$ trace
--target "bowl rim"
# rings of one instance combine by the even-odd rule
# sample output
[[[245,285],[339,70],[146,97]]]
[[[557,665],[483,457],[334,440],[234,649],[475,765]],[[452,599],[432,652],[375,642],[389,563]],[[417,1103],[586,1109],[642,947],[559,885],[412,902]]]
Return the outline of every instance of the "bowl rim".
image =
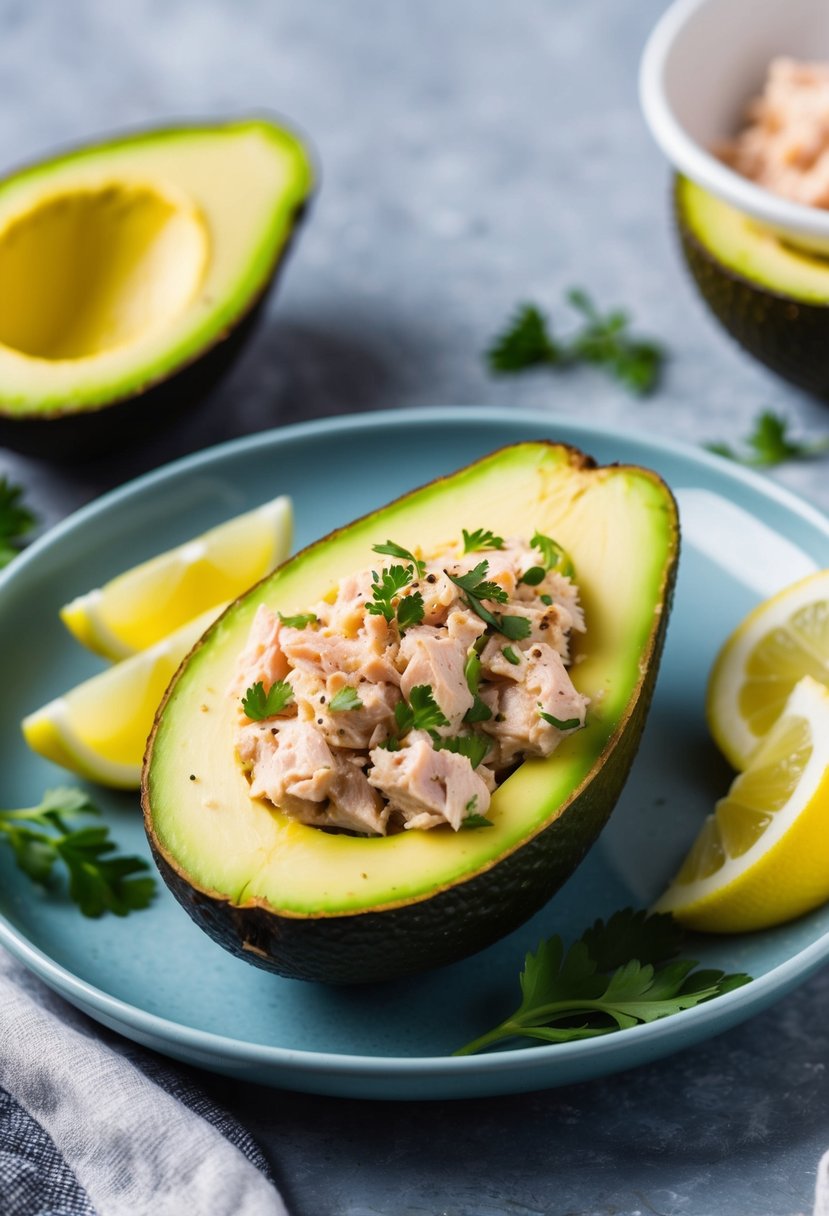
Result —
[[[815,238],[825,249],[829,244],[829,211],[789,200],[760,186],[739,174],[690,137],[675,115],[667,98],[665,86],[668,57],[690,22],[701,9],[713,7],[720,0],[674,0],[657,22],[647,40],[640,60],[639,79],[639,99],[644,116],[651,133],[665,155],[678,171],[729,204],[785,235],[796,238]]]

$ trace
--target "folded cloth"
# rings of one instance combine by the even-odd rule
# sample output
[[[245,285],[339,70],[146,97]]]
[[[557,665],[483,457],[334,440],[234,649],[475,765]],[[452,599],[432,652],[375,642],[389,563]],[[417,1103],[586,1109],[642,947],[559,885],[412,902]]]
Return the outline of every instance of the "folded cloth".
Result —
[[[49,990],[4,951],[0,949],[0,1216],[288,1216],[263,1154],[245,1129],[206,1096],[184,1068],[180,1070],[92,1022]]]

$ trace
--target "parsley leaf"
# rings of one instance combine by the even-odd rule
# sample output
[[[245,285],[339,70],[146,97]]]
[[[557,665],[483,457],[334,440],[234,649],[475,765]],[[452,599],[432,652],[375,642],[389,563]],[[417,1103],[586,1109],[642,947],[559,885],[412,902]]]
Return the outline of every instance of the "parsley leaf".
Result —
[[[522,999],[516,1012],[493,1029],[454,1053],[466,1056],[517,1036],[554,1043],[600,1036],[670,1016],[747,983],[751,978],[743,974],[727,975],[718,970],[697,969],[696,961],[675,959],[681,945],[681,932],[669,915],[623,909],[605,924],[599,920],[566,951],[559,935],[540,943],[536,952],[527,954],[520,980]]]
[[[574,729],[583,725],[578,717],[574,717],[564,720],[558,718],[554,715],[546,712],[544,712],[539,703],[539,717],[551,724],[561,731],[566,731]]]
[[[637,395],[644,395],[652,391],[658,381],[664,356],[662,348],[653,341],[633,338],[628,331],[629,316],[624,310],[614,310],[602,316],[585,291],[572,288],[567,294],[567,301],[584,317],[584,328],[575,335],[569,349],[571,357],[603,368],[631,392]]]
[[[519,583],[523,583],[529,586],[537,586],[542,582],[547,572],[545,568],[541,566],[533,566],[524,572],[518,580]]]
[[[520,640],[529,636],[531,629],[529,620],[524,617],[508,615],[497,615],[485,607],[481,601],[486,599],[492,602],[503,603],[508,600],[508,595],[498,584],[484,580],[490,565],[485,559],[464,575],[454,576],[446,572],[451,581],[464,592],[464,599],[468,607],[485,622],[511,640]]]
[[[560,363],[564,356],[562,351],[549,332],[547,318],[535,305],[527,303],[518,307],[508,325],[495,339],[485,354],[491,369],[497,373],[511,373],[521,371],[533,366]]]
[[[390,623],[395,615],[395,608],[393,602],[398,596],[400,591],[414,579],[414,566],[391,565],[388,569],[384,569],[380,575],[372,571],[374,581],[371,585],[373,601],[365,604],[366,611],[374,615],[381,615]]]
[[[788,433],[790,422],[784,417],[766,409],[754,419],[753,428],[744,441],[749,451],[743,455],[727,444],[718,442],[705,444],[707,450],[742,464],[757,468],[770,468],[791,459],[807,459],[829,451],[829,437],[808,443],[791,439]]]
[[[423,620],[425,612],[423,597],[418,590],[407,594],[400,599],[397,609],[397,623],[402,634],[409,627],[419,624]]]
[[[450,725],[436,701],[430,685],[416,685],[411,690],[408,704],[404,701],[398,702],[395,708],[395,718],[399,735],[403,736],[412,730],[418,729],[430,731],[436,728]]]
[[[461,829],[465,830],[492,827],[494,826],[493,822],[489,819],[482,815],[477,813],[468,813],[461,822]]]
[[[425,562],[415,557],[410,551],[388,539],[384,544],[379,544],[372,547],[374,552],[383,555],[389,555],[403,560],[410,563],[417,571],[418,577],[424,577],[426,566]]]
[[[23,540],[37,522],[34,515],[23,502],[23,488],[12,483],[5,475],[0,480],[0,568],[6,566],[20,551]]]
[[[284,616],[281,612],[277,614],[281,623],[291,628],[302,629],[306,628],[309,624],[316,623],[318,618],[313,612],[311,612],[289,616]]]
[[[329,710],[332,712],[339,712],[355,710],[362,708],[363,704],[356,690],[351,686],[346,684],[332,697],[329,703]]]
[[[248,688],[241,701],[243,709],[247,717],[253,721],[259,721],[279,714],[293,699],[293,691],[290,685],[285,681],[276,681],[265,695],[262,681],[258,681]]]
[[[508,599],[507,592],[497,583],[484,580],[489,568],[489,563],[484,559],[464,575],[447,575],[453,583],[477,599],[486,599],[498,603],[505,603]]]
[[[69,875],[69,895],[85,916],[97,918],[108,910],[121,917],[147,906],[156,890],[155,879],[149,875],[134,877],[150,868],[147,862],[136,856],[112,856],[118,846],[109,838],[108,828],[102,825],[73,828],[70,823],[82,815],[100,813],[83,791],[72,788],[57,788],[47,792],[38,806],[11,810],[0,810],[0,838],[10,846],[20,869],[33,881],[44,884],[51,878],[55,863],[62,860]]]
[[[567,551],[557,542],[551,538],[536,531],[531,540],[531,546],[541,553],[545,571],[556,569],[564,577],[573,578],[575,573],[574,565]]]
[[[500,550],[505,546],[503,538],[494,534],[490,530],[478,529],[471,533],[462,528],[464,554],[487,549]]]
[[[520,306],[506,328],[485,352],[491,371],[498,373],[515,373],[543,364],[564,368],[584,363],[600,367],[634,394],[644,395],[652,391],[657,384],[664,359],[664,350],[654,341],[633,337],[629,331],[629,317],[623,310],[615,310],[602,315],[584,290],[572,289],[567,293],[566,300],[582,317],[582,326],[568,339],[555,341],[544,314],[533,303]]]
[[[433,734],[432,739],[435,750],[447,750],[453,753],[465,756],[469,761],[473,769],[478,767],[489,751],[491,746],[491,741],[479,734],[475,734],[452,736],[444,738]]]
[[[468,724],[474,724],[482,721],[486,721],[492,718],[492,711],[486,704],[477,694],[473,694],[474,696],[473,704],[465,715],[463,721]]]

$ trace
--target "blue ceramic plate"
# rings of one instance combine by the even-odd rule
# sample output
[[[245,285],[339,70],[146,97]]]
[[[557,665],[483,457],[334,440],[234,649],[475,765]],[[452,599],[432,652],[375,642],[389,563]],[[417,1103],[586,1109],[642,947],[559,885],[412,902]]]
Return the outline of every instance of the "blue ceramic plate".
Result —
[[[477,1057],[452,1058],[450,1053],[514,1009],[523,953],[553,931],[574,938],[593,920],[627,904],[646,905],[668,879],[730,775],[708,738],[703,715],[705,676],[722,640],[757,600],[819,566],[829,566],[829,521],[772,483],[697,450],[561,421],[541,413],[463,408],[384,413],[305,425],[256,436],[193,457],[124,487],[77,513],[16,560],[0,582],[4,690],[0,747],[2,806],[24,805],[66,775],[28,752],[19,734],[18,718],[97,670],[100,663],[71,640],[57,618],[58,606],[113,574],[281,491],[294,496],[298,546],[410,489],[509,442],[547,437],[574,443],[602,462],[637,462],[658,470],[679,498],[684,534],[679,583],[657,692],[640,753],[622,799],[598,844],[563,890],[526,926],[474,958],[411,980],[365,989],[337,990],[284,980],[237,961],[202,934],[164,888],[149,910],[125,919],[84,920],[59,894],[39,894],[17,871],[6,849],[0,857],[0,940],[44,981],[94,1018],[161,1053],[216,1071],[279,1086],[337,1095],[391,1098],[442,1098],[493,1094],[565,1084],[637,1065],[701,1041],[758,1012],[808,976],[829,957],[829,907],[777,930],[741,937],[693,941],[693,954],[706,964],[752,973],[754,983],[683,1014],[600,1039],[514,1049]],[[136,797],[95,790],[118,844],[148,855]]]

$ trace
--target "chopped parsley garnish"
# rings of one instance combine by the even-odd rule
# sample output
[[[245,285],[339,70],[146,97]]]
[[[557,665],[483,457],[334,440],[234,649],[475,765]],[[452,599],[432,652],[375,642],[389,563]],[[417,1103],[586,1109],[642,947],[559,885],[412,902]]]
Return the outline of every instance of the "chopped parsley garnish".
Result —
[[[542,603],[548,606],[552,606],[553,602],[552,596],[548,594],[542,594],[540,597]]]
[[[566,951],[559,935],[541,942],[535,953],[528,953],[520,977],[522,1001],[514,1014],[454,1054],[469,1055],[518,1036],[547,1043],[558,1043],[601,1036],[676,1014],[750,982],[750,976],[698,968],[695,961],[677,959],[684,939],[680,928],[669,914],[652,914],[627,908],[595,923]]]
[[[531,545],[541,553],[546,572],[555,569],[564,577],[573,578],[575,571],[573,563],[566,550],[553,539],[536,531],[531,540]]]
[[[281,623],[291,628],[300,629],[306,628],[309,624],[316,623],[318,618],[312,611],[307,613],[285,616],[281,613],[277,614]]]
[[[493,822],[484,816],[477,813],[468,813],[461,822],[461,830],[485,828],[494,826]]]
[[[502,647],[502,653],[509,663],[513,665],[520,665],[521,659],[519,656],[511,646]]]
[[[546,575],[546,571],[544,567],[540,566],[533,566],[523,573],[517,582],[523,583],[529,586],[537,586],[542,582]]]
[[[148,906],[156,889],[155,878],[142,874],[151,867],[140,857],[112,855],[118,846],[110,839],[107,826],[71,827],[72,821],[83,815],[100,815],[99,810],[81,790],[73,788],[57,788],[46,792],[39,806],[0,811],[0,838],[11,847],[19,868],[34,882],[45,885],[52,876],[56,861],[64,862],[69,878],[69,896],[85,916],[96,918],[108,910],[121,917]]]
[[[489,570],[489,563],[484,559],[464,575],[449,575],[450,579],[460,588],[476,599],[485,599],[498,603],[504,603],[508,601],[508,594],[500,585],[492,581],[487,581],[485,577]]]
[[[285,681],[278,681],[272,684],[266,695],[262,681],[258,681],[248,688],[241,701],[243,709],[247,717],[254,721],[262,720],[279,714],[293,699],[293,691],[290,685]]]
[[[474,694],[473,704],[465,715],[463,721],[468,724],[474,724],[478,722],[490,720],[492,717],[492,711],[478,695]]]
[[[418,576],[421,577],[425,574],[426,566],[425,562],[418,558],[410,551],[388,539],[384,544],[379,544],[372,547],[374,552],[383,555],[389,555],[410,563],[417,572]]]
[[[331,698],[328,709],[332,712],[341,712],[361,709],[363,704],[356,690],[351,686],[346,684]]]
[[[423,597],[419,591],[413,591],[402,597],[399,601],[397,609],[397,622],[401,633],[410,627],[421,623],[425,613]]]
[[[493,550],[501,550],[504,546],[503,538],[494,534],[490,530],[478,529],[471,533],[462,528],[464,554],[488,549]]]
[[[742,454],[729,445],[721,442],[704,444],[709,451],[750,467],[761,468],[772,467],[791,459],[808,459],[829,451],[829,437],[807,443],[791,439],[788,433],[790,423],[786,418],[768,410],[759,414],[754,420],[753,429],[746,438],[744,442],[748,452]]]
[[[414,578],[414,566],[393,565],[379,574],[375,571],[371,571],[374,581],[371,585],[373,600],[365,603],[366,611],[373,615],[381,615],[390,623],[395,615],[395,607],[393,602],[399,595],[400,591],[408,585]]]
[[[25,537],[35,525],[36,519],[34,515],[23,502],[24,491],[20,486],[12,483],[5,475],[0,480],[0,568],[6,566],[20,551]]]
[[[466,604],[473,612],[498,632],[512,640],[520,640],[529,636],[531,629],[529,620],[524,617],[509,615],[497,615],[485,607],[481,600],[485,599],[497,603],[505,603],[508,599],[507,593],[497,584],[485,579],[490,565],[485,559],[464,575],[455,576],[446,572],[451,581],[463,591]]]
[[[404,701],[398,702],[395,708],[395,718],[398,730],[398,735],[402,737],[411,731],[419,729],[429,731],[449,725],[449,722],[436,702],[431,685],[416,685],[411,690],[408,704]]]
[[[485,354],[491,370],[497,373],[515,373],[543,365],[565,369],[583,362],[600,367],[636,395],[645,395],[656,386],[664,358],[663,349],[653,341],[632,336],[629,331],[629,316],[620,309],[602,315],[583,290],[574,289],[567,293],[567,302],[582,316],[582,326],[567,340],[554,339],[547,317],[534,304],[525,304],[519,307],[505,329],[494,341]]]
[[[581,722],[578,717],[574,717],[564,720],[558,718],[552,714],[544,711],[541,707],[541,703],[539,701],[539,717],[551,724],[561,731],[565,731],[577,728],[581,726]]]
[[[467,757],[473,769],[478,767],[490,749],[492,743],[486,737],[476,734],[452,736],[444,738],[433,734],[432,739],[435,750],[445,750]]]
[[[481,661],[479,655],[473,651],[468,657],[464,669],[464,674],[469,691],[474,695],[478,693],[481,671]]]

